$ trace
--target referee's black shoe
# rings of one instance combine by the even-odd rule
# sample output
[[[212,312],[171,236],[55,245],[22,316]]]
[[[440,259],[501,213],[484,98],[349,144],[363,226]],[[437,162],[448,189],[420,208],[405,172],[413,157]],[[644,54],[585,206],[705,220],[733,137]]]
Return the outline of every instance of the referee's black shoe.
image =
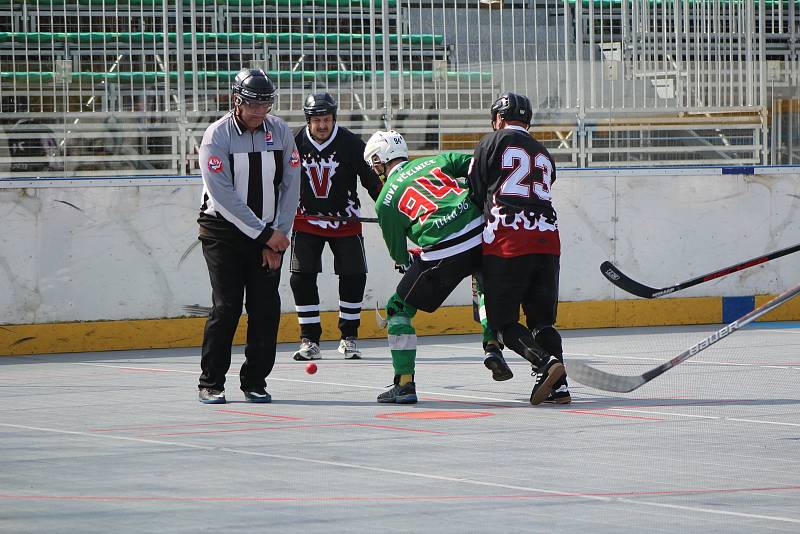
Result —
[[[501,351],[495,345],[489,345],[486,349],[484,363],[485,367],[491,371],[493,380],[498,381],[505,381],[510,379],[513,377],[513,373],[505,361]]]
[[[553,391],[555,385],[560,379],[566,375],[564,364],[552,355],[546,365],[537,372],[538,378],[536,383],[533,388],[530,398],[531,405],[539,405],[550,396]]]
[[[253,403],[271,403],[271,396],[266,390],[263,386],[243,389],[244,396],[247,401]]]
[[[225,396],[224,389],[205,388],[200,388],[198,396],[199,396],[199,401],[205,404],[225,404],[226,400]]]

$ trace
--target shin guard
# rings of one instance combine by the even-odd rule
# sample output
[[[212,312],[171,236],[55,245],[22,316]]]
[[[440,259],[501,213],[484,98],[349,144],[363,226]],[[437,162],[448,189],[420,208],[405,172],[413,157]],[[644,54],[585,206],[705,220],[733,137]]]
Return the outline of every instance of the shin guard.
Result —
[[[412,323],[412,319],[417,310],[408,304],[395,293],[389,300],[386,307],[388,326],[388,342],[392,358],[395,375],[413,375],[416,355],[417,337]]]

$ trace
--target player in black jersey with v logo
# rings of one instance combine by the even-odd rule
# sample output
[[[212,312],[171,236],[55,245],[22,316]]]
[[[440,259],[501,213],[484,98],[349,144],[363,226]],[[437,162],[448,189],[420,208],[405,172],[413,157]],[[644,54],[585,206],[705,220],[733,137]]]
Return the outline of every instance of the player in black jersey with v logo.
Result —
[[[312,360],[321,358],[319,346],[322,331],[320,319],[320,298],[317,283],[318,273],[322,272],[322,253],[326,242],[334,255],[334,272],[339,276],[339,328],[341,335],[338,351],[347,359],[359,359],[361,354],[356,345],[366,278],[367,269],[361,223],[356,220],[360,213],[360,201],[357,191],[357,177],[373,199],[377,198],[383,184],[362,159],[365,144],[359,137],[337,123],[337,104],[329,92],[311,93],[305,100],[304,108],[307,124],[295,137],[302,164],[300,202],[294,224],[291,252],[291,285],[300,327],[301,346],[293,355],[295,360]],[[349,221],[329,220],[333,218],[354,219]]]

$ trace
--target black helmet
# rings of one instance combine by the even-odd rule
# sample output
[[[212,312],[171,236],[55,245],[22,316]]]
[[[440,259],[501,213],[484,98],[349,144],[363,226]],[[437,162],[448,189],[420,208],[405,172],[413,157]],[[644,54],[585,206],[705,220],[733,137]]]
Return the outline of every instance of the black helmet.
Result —
[[[492,123],[494,123],[498,114],[505,120],[513,120],[520,121],[530,126],[532,115],[531,103],[527,97],[510,92],[506,92],[499,97],[491,107],[491,111]]]
[[[232,90],[235,96],[235,104],[239,105],[244,100],[272,103],[275,99],[275,87],[273,83],[262,69],[242,69],[236,76],[232,85]]]
[[[332,95],[326,92],[319,92],[309,94],[304,103],[303,108],[307,122],[313,116],[318,116],[332,114],[334,119],[336,119],[337,104]]]

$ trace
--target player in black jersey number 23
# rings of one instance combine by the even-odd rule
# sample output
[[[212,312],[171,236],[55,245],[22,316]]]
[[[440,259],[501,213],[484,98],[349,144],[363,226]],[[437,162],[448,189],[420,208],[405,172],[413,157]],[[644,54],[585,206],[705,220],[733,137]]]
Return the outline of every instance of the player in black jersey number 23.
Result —
[[[291,247],[290,283],[300,326],[301,346],[294,354],[294,360],[312,360],[321,358],[319,344],[322,332],[320,317],[320,298],[316,278],[322,270],[322,252],[326,243],[330,246],[334,259],[334,271],[339,277],[339,328],[341,335],[338,351],[348,359],[359,359],[360,353],[356,344],[367,274],[367,268],[361,224],[357,219],[360,212],[360,202],[357,192],[357,177],[373,199],[377,198],[383,184],[361,158],[365,144],[359,137],[336,122],[337,103],[328,92],[309,94],[303,106],[307,124],[295,137],[302,164],[300,202],[295,219]]]
[[[570,402],[563,357],[561,336],[554,327],[558,302],[560,244],[557,217],[551,202],[551,187],[556,178],[555,164],[547,149],[528,133],[532,112],[528,98],[514,93],[504,93],[491,107],[492,133],[483,137],[475,149],[473,163],[468,176],[473,201],[483,208],[484,218],[482,272],[487,316],[490,327],[496,331],[501,342],[531,362],[538,377],[530,397],[531,404],[536,405],[545,402],[564,404]],[[526,314],[526,327],[519,323],[520,304]]]

